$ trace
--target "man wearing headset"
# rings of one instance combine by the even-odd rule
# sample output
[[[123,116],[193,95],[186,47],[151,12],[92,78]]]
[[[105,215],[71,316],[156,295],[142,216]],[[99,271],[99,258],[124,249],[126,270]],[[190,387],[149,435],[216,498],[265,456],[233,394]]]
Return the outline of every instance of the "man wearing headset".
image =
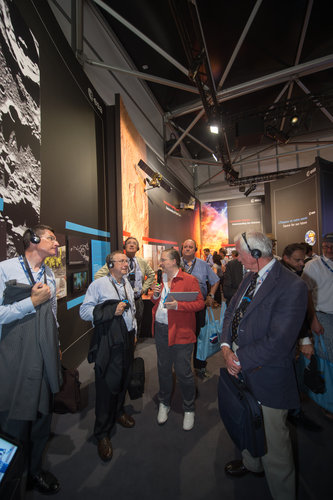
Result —
[[[51,227],[39,224],[25,231],[23,235],[24,255],[0,262],[0,378],[1,382],[0,401],[0,430],[22,443],[24,462],[21,468],[21,481],[12,498],[24,498],[26,485],[44,494],[57,493],[60,488],[58,481],[50,472],[42,470],[42,456],[50,434],[52,411],[52,394],[60,391],[60,368],[59,345],[56,315],[57,309],[55,277],[51,269],[43,263],[45,258],[56,255],[59,244]]]
[[[251,472],[260,473],[264,470],[272,496],[276,500],[291,500],[295,498],[295,469],[289,432],[286,423],[288,409],[299,407],[299,397],[294,367],[295,347],[300,329],[307,309],[307,290],[302,280],[282,266],[272,255],[272,243],[264,234],[257,232],[247,232],[234,238],[241,262],[250,272],[246,274],[227,309],[223,326],[221,347],[228,372],[235,377],[242,375],[250,391],[261,404],[266,437],[267,453],[259,458],[253,458],[247,450],[242,450],[242,460],[236,460],[228,463],[225,468],[226,473],[235,477]]]
[[[127,277],[129,264],[127,256],[120,250],[111,253],[107,258],[108,274],[92,282],[89,286],[80,309],[80,315],[83,320],[92,322],[95,328],[87,360],[95,363],[95,384],[96,390],[94,434],[98,444],[98,454],[103,461],[111,460],[113,453],[110,436],[116,421],[125,428],[132,428],[135,424],[134,419],[124,411],[125,394],[129,383],[133,359],[134,345],[136,334],[136,326],[134,292]]]
[[[134,292],[136,310],[137,330],[138,339],[140,337],[144,306],[142,298],[142,295],[147,293],[154,282],[155,278],[155,273],[148,263],[142,258],[136,256],[136,254],[139,250],[139,243],[137,239],[131,236],[126,239],[123,246],[126,254],[129,260],[129,265],[128,278]],[[108,274],[109,271],[107,265],[105,265],[98,271],[97,271],[94,277],[95,280]]]

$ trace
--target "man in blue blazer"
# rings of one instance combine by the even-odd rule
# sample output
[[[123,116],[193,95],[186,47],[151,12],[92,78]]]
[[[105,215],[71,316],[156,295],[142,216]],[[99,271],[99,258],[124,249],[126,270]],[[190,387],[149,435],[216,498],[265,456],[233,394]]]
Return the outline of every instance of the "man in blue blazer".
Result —
[[[247,450],[242,450],[242,461],[238,460],[230,462],[225,466],[225,472],[233,476],[240,476],[249,472],[260,473],[264,470],[273,499],[290,500],[295,499],[295,470],[289,433],[286,423],[288,409],[299,407],[299,397],[294,366],[294,352],[299,331],[305,316],[307,305],[307,290],[300,278],[283,267],[273,258],[271,241],[262,233],[248,232],[236,237],[235,241],[240,260],[248,271],[232,299],[226,312],[223,328],[221,346],[228,372],[236,378],[241,372],[250,390],[262,406],[267,446],[267,453],[259,458],[253,458]],[[239,313],[239,306],[245,302],[246,306]],[[248,290],[251,282],[253,290]]]

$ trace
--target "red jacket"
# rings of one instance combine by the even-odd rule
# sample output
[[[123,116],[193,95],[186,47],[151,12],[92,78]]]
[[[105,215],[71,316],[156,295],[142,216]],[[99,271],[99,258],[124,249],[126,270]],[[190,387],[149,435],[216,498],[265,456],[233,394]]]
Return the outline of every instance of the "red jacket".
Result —
[[[172,280],[170,292],[198,291],[198,295],[196,300],[191,302],[179,301],[177,310],[168,310],[168,324],[169,346],[177,344],[185,344],[197,342],[195,333],[196,329],[196,323],[195,312],[203,309],[205,305],[204,300],[202,296],[197,278],[179,269],[177,276]],[[155,304],[152,311],[152,333],[154,337],[154,327],[156,311],[160,300],[160,296],[157,300],[151,299]]]

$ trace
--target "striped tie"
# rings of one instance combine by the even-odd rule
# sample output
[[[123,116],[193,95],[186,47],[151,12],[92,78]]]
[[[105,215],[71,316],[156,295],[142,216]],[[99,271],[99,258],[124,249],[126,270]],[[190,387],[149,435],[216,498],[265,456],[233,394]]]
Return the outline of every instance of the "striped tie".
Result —
[[[256,286],[256,282],[258,277],[258,273],[255,273],[252,277],[249,285],[242,299],[240,304],[236,310],[233,317],[232,324],[232,342],[237,342],[238,334],[238,330],[240,322],[244,315],[246,309],[252,300],[253,296]]]

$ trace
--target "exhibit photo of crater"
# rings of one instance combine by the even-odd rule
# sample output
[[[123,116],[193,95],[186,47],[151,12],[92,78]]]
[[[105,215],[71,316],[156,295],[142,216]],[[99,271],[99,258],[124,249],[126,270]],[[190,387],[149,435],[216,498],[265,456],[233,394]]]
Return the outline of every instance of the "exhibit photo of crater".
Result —
[[[5,227],[5,237],[1,239],[1,253],[6,247],[6,257],[10,258],[22,252],[21,239],[25,229],[38,223],[40,218],[40,200],[41,178],[40,149],[41,138],[40,127],[40,90],[39,49],[37,41],[23,20],[15,5],[4,1],[0,0],[0,197],[2,201],[2,210],[0,214],[1,227]]]

